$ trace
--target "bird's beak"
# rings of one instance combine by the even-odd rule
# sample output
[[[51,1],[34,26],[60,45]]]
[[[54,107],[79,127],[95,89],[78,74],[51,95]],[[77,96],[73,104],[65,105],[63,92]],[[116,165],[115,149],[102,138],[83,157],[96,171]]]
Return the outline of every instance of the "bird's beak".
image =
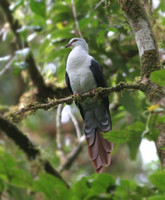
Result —
[[[66,48],[72,45],[69,43],[64,47]]]

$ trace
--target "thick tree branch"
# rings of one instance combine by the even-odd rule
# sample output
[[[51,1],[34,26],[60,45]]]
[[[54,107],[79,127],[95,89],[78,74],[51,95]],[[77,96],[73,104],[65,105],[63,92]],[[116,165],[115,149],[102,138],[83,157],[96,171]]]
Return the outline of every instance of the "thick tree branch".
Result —
[[[33,103],[17,111],[12,113],[8,113],[7,115],[12,121],[17,122],[21,120],[26,114],[30,114],[30,112],[35,111],[39,109],[43,109],[47,110],[60,104],[66,103],[67,104],[71,104],[74,100],[79,101],[80,101],[85,98],[90,97],[97,97],[100,95],[108,95],[113,92],[119,92],[125,89],[127,89],[140,90],[144,92],[146,89],[145,85],[141,84],[133,84],[125,83],[121,82],[121,83],[113,87],[107,88],[98,88],[94,91],[96,92],[90,92],[82,94],[79,94],[75,96],[70,96],[65,98],[52,100],[50,102],[46,103],[37,103],[39,102]]]
[[[149,76],[152,71],[160,69],[159,63],[160,63],[159,59],[159,55],[156,41],[154,35],[152,31],[151,25],[146,14],[144,9],[140,1],[138,0],[119,0],[122,9],[126,15],[126,16],[131,27],[135,35],[135,39],[138,47],[141,65],[141,72],[142,78],[146,77],[150,77]]]
[[[0,114],[0,130],[2,130],[8,137],[14,141],[19,148],[25,152],[29,159],[34,159],[38,158],[40,162],[43,166],[44,170],[48,173],[58,178],[63,181],[66,185],[68,187],[69,187],[65,180],[61,177],[61,176],[53,167],[49,162],[41,157],[41,153],[37,147],[29,140],[27,136],[22,133],[16,126],[6,119]]]
[[[135,36],[135,38],[139,52],[139,54],[141,65],[141,75],[142,81],[146,86],[146,90],[144,91],[149,101],[153,104],[157,104],[165,106],[165,88],[161,87],[155,83],[151,82],[149,78],[151,72],[160,69],[160,63],[158,49],[156,41],[154,35],[152,31],[151,25],[144,9],[140,0],[119,0],[121,7],[124,12],[133,31]],[[162,165],[165,166],[165,150],[162,149],[163,146],[165,146],[165,131],[160,126],[160,134],[156,142],[158,152]]]

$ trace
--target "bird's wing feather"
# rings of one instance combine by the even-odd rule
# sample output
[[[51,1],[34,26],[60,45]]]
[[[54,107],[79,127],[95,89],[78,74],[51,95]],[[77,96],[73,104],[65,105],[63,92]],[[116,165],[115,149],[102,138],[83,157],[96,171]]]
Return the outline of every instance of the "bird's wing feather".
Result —
[[[91,62],[90,68],[94,76],[96,83],[98,87],[105,87],[107,86],[104,75],[102,69],[101,64],[100,66],[99,62],[94,59],[92,59]]]
[[[71,89],[70,80],[67,72],[66,70],[65,76],[65,80],[68,87],[71,93],[73,94],[72,87]]]
[[[98,61],[97,61],[94,59],[91,60],[91,64],[90,68],[94,76],[96,83],[98,87],[107,87],[107,84],[103,73],[102,68]],[[103,100],[105,104],[106,105],[108,110],[109,110],[109,102],[108,97],[104,97]]]
[[[71,93],[73,94],[73,93],[70,82],[69,76],[66,70],[65,76],[65,80],[68,87]],[[75,102],[78,107],[79,107],[82,118],[84,119],[84,116],[83,109],[80,104],[79,104],[76,102]]]

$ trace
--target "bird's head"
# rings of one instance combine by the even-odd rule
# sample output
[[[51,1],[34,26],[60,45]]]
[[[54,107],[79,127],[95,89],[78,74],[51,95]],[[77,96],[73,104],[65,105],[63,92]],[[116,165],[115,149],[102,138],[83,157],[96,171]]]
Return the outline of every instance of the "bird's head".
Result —
[[[75,47],[79,47],[79,46],[83,48],[84,50],[88,51],[88,45],[84,39],[82,38],[72,38],[69,42],[65,47],[68,48],[66,47],[71,47],[73,50]]]

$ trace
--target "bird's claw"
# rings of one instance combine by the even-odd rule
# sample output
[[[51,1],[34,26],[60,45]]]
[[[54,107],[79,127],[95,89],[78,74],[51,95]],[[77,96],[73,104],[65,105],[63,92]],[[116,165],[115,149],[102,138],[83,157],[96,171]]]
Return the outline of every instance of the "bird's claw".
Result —
[[[72,99],[75,101],[80,101],[81,95],[80,93],[77,93],[72,95]]]

